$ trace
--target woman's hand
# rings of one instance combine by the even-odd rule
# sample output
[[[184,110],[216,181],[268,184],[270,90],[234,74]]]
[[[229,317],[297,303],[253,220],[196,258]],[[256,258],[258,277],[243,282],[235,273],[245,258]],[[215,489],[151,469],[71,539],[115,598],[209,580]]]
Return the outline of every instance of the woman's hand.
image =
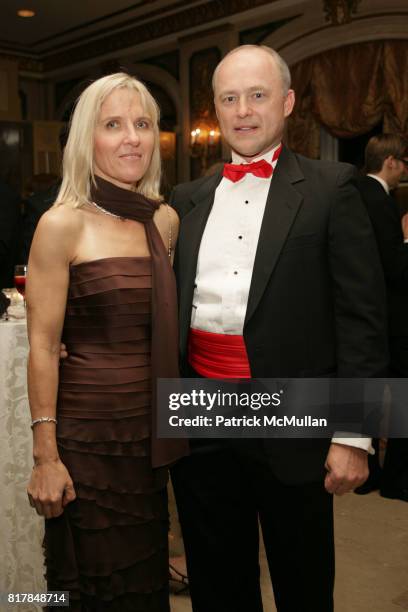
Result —
[[[66,468],[59,458],[38,463],[34,466],[27,489],[30,505],[36,508],[37,513],[48,519],[57,517],[61,515],[65,506],[69,503],[76,499],[76,494],[74,489],[73,482]]]
[[[61,343],[60,348],[60,360],[66,359],[68,357],[68,353],[66,347],[67,346],[63,343]]]

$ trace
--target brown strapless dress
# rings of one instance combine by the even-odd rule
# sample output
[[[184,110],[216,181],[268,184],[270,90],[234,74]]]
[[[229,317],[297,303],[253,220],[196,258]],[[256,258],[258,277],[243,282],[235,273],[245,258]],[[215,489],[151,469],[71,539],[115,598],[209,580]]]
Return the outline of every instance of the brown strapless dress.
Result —
[[[168,612],[168,557],[167,468],[152,469],[150,453],[151,401],[150,345],[151,329],[151,258],[115,257],[86,262],[71,267],[69,289],[63,335],[70,356],[61,364],[57,414],[57,438],[60,455],[74,482],[77,499],[68,505],[61,516],[47,521],[44,541],[48,590],[70,591],[70,610],[103,612]]]

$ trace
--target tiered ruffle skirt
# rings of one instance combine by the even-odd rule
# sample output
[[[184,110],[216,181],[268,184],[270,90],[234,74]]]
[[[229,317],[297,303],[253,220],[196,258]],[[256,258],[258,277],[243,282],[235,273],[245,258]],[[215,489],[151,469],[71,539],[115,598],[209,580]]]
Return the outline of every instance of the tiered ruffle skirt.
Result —
[[[168,521],[166,487],[167,469],[152,469],[150,456],[151,390],[150,367],[150,315],[151,271],[149,258],[110,258],[72,266],[63,339],[67,345],[69,356],[61,368],[57,413],[58,419],[57,438],[60,455],[74,482],[77,499],[68,504],[60,517],[46,521],[45,546],[46,576],[49,590],[70,591],[70,610],[84,612],[168,612]]]

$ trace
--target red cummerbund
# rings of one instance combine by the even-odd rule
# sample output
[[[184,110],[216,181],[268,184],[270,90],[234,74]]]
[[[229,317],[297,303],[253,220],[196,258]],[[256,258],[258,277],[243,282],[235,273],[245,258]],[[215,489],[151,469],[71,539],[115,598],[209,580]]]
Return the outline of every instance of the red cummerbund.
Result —
[[[202,376],[208,378],[251,378],[251,373],[246,348],[243,336],[239,335],[230,335],[218,334],[190,328],[188,348],[188,355],[189,363],[196,372]]]

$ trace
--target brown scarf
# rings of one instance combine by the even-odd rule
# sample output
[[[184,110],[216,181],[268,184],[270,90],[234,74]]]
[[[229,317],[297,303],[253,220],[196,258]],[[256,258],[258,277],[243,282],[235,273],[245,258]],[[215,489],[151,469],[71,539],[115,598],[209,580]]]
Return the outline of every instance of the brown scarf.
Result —
[[[152,297],[151,340],[152,398],[152,425],[151,446],[152,466],[157,467],[170,464],[188,453],[188,442],[183,439],[157,439],[157,397],[156,382],[158,378],[178,378],[178,336],[177,295],[175,279],[169,258],[158,230],[153,220],[154,213],[160,206],[160,202],[148,198],[139,193],[119,187],[97,176],[95,176],[97,188],[92,187],[91,195],[94,202],[109,212],[124,218],[144,223],[152,264]]]

